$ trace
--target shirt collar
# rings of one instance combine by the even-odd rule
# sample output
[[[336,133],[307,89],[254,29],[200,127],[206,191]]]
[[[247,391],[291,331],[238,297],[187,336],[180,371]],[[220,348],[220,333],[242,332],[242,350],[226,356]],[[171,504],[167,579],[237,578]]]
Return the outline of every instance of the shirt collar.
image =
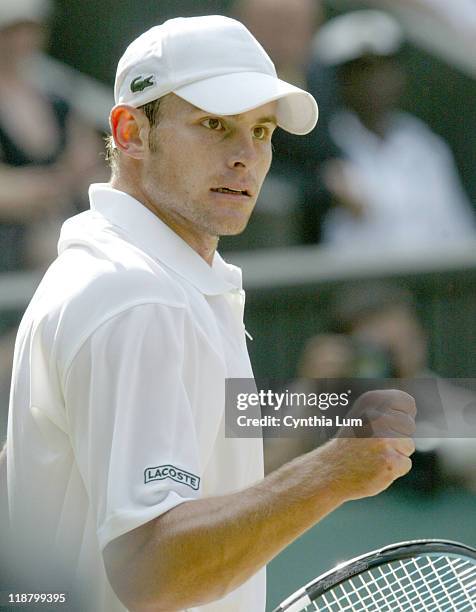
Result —
[[[216,251],[214,255],[212,266],[208,265],[189,245],[161,220],[135,198],[104,183],[91,185],[89,191],[91,209],[104,217],[115,226],[119,227],[121,231],[130,241],[195,286],[198,290],[207,295],[217,295],[242,288],[241,270],[237,267],[226,263]]]
[[[329,128],[331,135],[339,146],[348,150],[355,150],[360,153],[363,149],[379,154],[384,146],[387,146],[399,125],[401,114],[396,112],[391,113],[387,118],[387,123],[385,137],[383,140],[365,126],[360,119],[357,114],[351,111],[341,109],[335,113],[330,122]]]

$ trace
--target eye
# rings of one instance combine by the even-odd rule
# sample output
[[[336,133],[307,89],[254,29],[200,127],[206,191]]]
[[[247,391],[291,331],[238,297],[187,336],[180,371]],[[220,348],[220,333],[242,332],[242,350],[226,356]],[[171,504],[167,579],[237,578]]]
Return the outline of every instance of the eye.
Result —
[[[218,131],[225,128],[221,120],[215,117],[210,117],[201,122],[201,124],[210,129],[216,131]]]
[[[253,129],[253,137],[259,140],[265,140],[269,133],[269,129],[264,126],[255,126]]]

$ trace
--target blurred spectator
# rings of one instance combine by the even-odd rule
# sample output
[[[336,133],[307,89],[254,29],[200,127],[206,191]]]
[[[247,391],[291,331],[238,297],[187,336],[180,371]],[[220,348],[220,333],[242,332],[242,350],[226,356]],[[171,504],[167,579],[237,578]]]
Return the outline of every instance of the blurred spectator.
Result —
[[[370,0],[373,5],[379,6],[385,10],[398,8],[412,10],[413,17],[420,15],[423,17],[437,19],[449,29],[449,33],[457,34],[458,40],[450,39],[456,47],[459,41],[461,47],[461,38],[471,41],[473,48],[476,42],[475,38],[476,28],[476,6],[473,0],[458,0],[458,2],[450,2],[444,0]]]
[[[47,38],[46,22],[52,8],[49,0],[2,0],[0,4],[0,151],[0,177],[2,188],[0,192],[0,272],[18,270],[28,267],[45,267],[55,255],[57,228],[64,218],[78,211],[82,206],[85,185],[100,174],[103,166],[99,156],[101,141],[92,130],[79,122],[65,101],[35,87],[28,75],[30,63],[45,45]]]
[[[355,354],[353,376],[372,378],[411,378],[433,376],[428,367],[427,336],[417,316],[416,309],[412,295],[407,291],[393,284],[375,283],[349,287],[337,293],[334,308],[334,326],[336,331],[344,334],[353,341]]]
[[[255,212],[244,234],[238,238],[220,240],[222,248],[281,246],[301,242],[301,209],[305,201],[306,183],[309,179],[308,162],[314,158],[314,138],[310,135],[298,137],[279,129],[273,134],[273,161],[271,169],[261,191]],[[323,18],[323,9],[319,0],[299,0],[292,2],[285,0],[234,0],[231,15],[243,22],[257,38],[272,58],[279,76],[300,87],[306,86],[306,72],[310,57],[312,39]]]
[[[412,6],[434,12],[451,23],[456,27],[466,29],[474,34],[476,30],[476,7],[473,0],[460,0],[456,3],[451,3],[446,0],[404,0],[401,4]],[[388,4],[388,0],[384,0],[383,4]],[[377,3],[383,0],[372,0]]]
[[[391,378],[420,379],[423,383],[416,382],[409,390],[417,399],[418,421],[429,433],[433,432],[435,437],[420,438],[417,442],[417,454],[413,457],[414,468],[403,483],[424,492],[431,492],[441,485],[446,477],[471,489],[476,489],[476,438],[450,438],[444,429],[445,423],[457,428],[460,436],[463,430],[458,420],[467,408],[475,404],[476,397],[474,393],[439,377],[429,368],[428,343],[427,335],[417,315],[415,304],[411,293],[393,284],[376,283],[358,287],[350,287],[338,293],[335,302],[335,326],[338,331],[347,335],[354,345],[354,376],[369,378]],[[423,382],[429,379],[433,379],[445,415],[436,415],[434,399]],[[474,430],[474,424],[468,423],[464,430],[469,436]],[[341,361],[342,375],[345,376],[346,361]],[[444,417],[442,424],[438,416]]]
[[[233,15],[245,24],[268,52],[274,63],[279,77],[301,87],[306,85],[306,67],[310,58],[311,43],[315,32],[323,17],[323,10],[320,2],[313,0],[298,0],[292,3],[286,0],[236,0],[232,10]]]
[[[415,248],[440,242],[475,237],[474,215],[460,183],[451,152],[445,142],[418,119],[397,109],[405,84],[405,75],[397,56],[403,41],[402,29],[392,17],[377,11],[355,11],[332,19],[319,30],[314,45],[315,56],[321,64],[335,71],[337,90],[343,108],[333,112],[329,125],[329,134],[338,154],[323,164],[316,185],[323,183],[333,198],[334,206],[325,219],[323,240],[343,248]]]
[[[32,63],[47,41],[47,29],[45,24],[51,13],[52,4],[47,0],[0,0],[0,9],[0,273],[46,267],[56,254],[56,246],[59,227],[65,218],[80,211],[87,193],[87,185],[93,180],[105,177],[105,165],[99,156],[102,149],[101,140],[92,129],[84,125],[75,117],[66,101],[34,85],[31,78]],[[0,435],[3,439],[5,432],[14,338],[20,317],[18,312],[3,309],[0,301]],[[35,81],[41,81],[41,75],[35,75]]]
[[[319,334],[309,339],[305,346],[300,359],[297,370],[297,374],[299,378],[344,378],[354,376],[355,363],[354,347],[348,336],[344,334]]]
[[[426,434],[417,440],[417,451],[413,457],[413,470],[397,485],[413,492],[432,493],[446,483],[455,483],[476,491],[476,422],[468,420],[476,414],[476,396],[474,392],[439,377],[429,368],[427,335],[419,319],[411,293],[396,285],[384,283],[372,283],[348,287],[334,295],[334,333],[318,334],[307,341],[298,365],[298,381],[292,389],[304,392],[316,391],[320,383],[311,379],[368,379],[372,381],[370,386],[363,380],[361,391],[379,387],[378,379],[405,379],[403,388],[416,397],[419,431]],[[324,442],[328,438],[317,429],[315,438],[271,439],[265,440],[267,470],[271,470]],[[358,388],[354,380],[351,387],[357,392]],[[460,437],[450,437],[452,432],[457,432]],[[391,387],[398,383],[388,381]]]

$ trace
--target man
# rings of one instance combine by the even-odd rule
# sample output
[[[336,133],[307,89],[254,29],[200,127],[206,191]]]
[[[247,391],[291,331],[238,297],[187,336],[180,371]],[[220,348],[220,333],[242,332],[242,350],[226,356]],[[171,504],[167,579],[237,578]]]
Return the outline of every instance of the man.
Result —
[[[81,610],[188,610],[239,612],[265,610],[264,566],[281,549],[344,501],[377,493],[411,468],[414,400],[398,392],[379,393],[360,399],[356,412],[381,411],[379,436],[397,429],[402,438],[361,440],[340,438],[263,479],[261,440],[224,439],[223,423],[225,378],[252,378],[243,329],[243,297],[239,270],[226,264],[215,251],[219,235],[239,232],[245,227],[271,162],[271,134],[276,125],[300,134],[312,129],[317,119],[317,106],[309,94],[277,79],[271,60],[242,24],[217,16],[171,20],[145,33],[130,45],[119,63],[115,87],[116,105],[111,112],[114,169],[110,184],[91,187],[91,210],[65,222],[59,244],[59,257],[46,274],[23,319],[16,345],[8,439],[9,505],[16,547],[26,551],[38,570],[53,567],[66,587],[88,597]]]
[[[474,238],[476,226],[471,205],[462,188],[451,151],[446,143],[419,119],[398,109],[405,87],[405,75],[399,56],[404,37],[399,24],[390,15],[372,10],[359,10],[335,17],[320,29],[316,38],[315,55],[326,66],[336,69],[337,88],[343,107],[332,115],[329,126],[331,140],[337,148],[338,155],[324,164],[323,180],[334,200],[335,206],[328,214],[323,229],[323,240],[338,247],[353,250],[364,248],[393,250],[431,248],[437,243],[455,244]]]

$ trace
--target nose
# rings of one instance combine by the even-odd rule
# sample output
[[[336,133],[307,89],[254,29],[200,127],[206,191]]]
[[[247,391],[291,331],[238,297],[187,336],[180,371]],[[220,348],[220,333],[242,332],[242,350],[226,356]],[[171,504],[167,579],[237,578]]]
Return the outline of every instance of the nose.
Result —
[[[239,135],[235,135],[231,144],[227,163],[230,168],[245,168],[249,169],[255,165],[260,157],[256,147],[256,144],[251,134],[241,134]]]

